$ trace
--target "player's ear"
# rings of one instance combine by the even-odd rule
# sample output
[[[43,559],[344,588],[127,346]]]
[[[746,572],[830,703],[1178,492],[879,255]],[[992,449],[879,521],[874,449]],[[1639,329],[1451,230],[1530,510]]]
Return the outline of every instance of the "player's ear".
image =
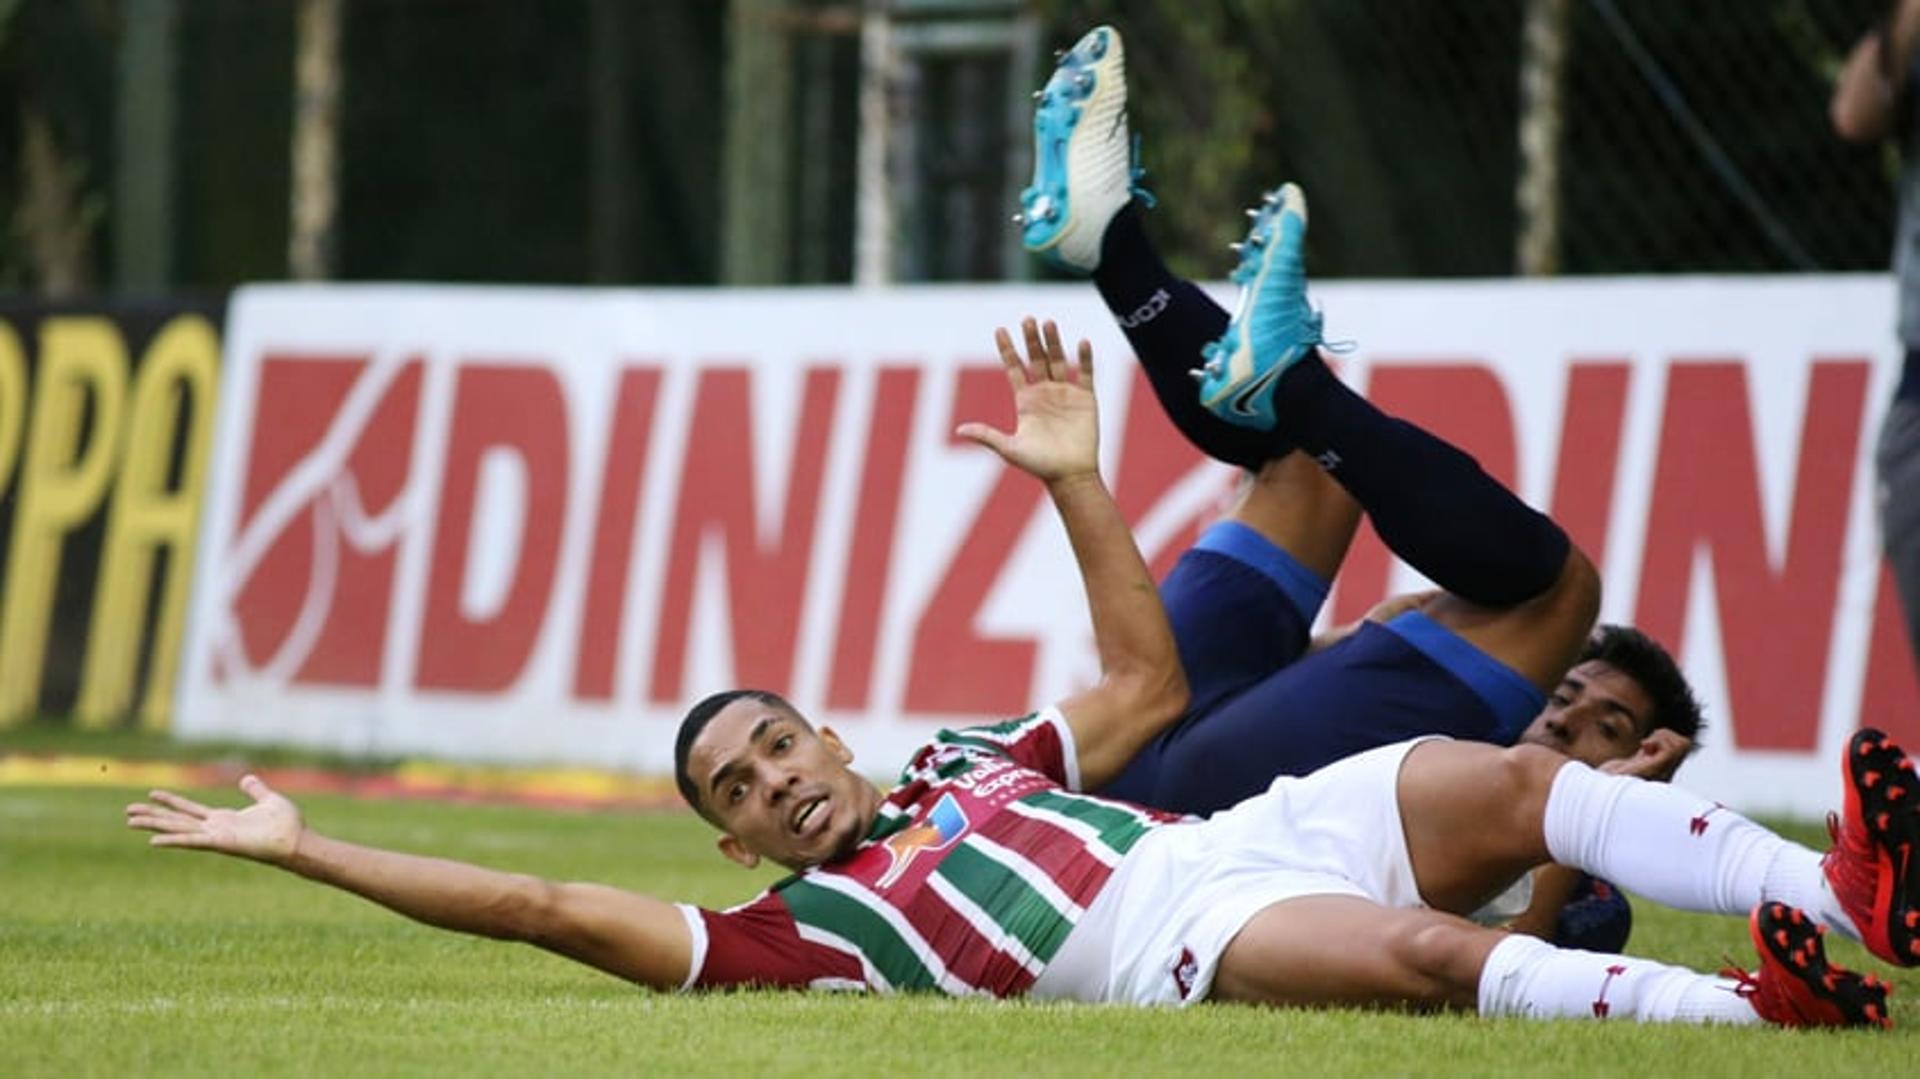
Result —
[[[853,752],[830,727],[823,726],[818,729],[819,738],[828,746],[831,753],[843,764],[850,764],[854,758]]]
[[[725,857],[746,869],[752,869],[758,866],[761,856],[749,850],[735,837],[730,834],[722,834],[717,841],[717,847]]]

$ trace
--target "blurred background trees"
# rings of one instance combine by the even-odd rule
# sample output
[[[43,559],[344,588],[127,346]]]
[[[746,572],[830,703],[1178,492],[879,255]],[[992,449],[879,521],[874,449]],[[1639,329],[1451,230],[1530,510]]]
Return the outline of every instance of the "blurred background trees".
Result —
[[[1045,78],[1052,52],[1098,21],[1117,24],[1129,46],[1133,119],[1160,204],[1150,224],[1180,270],[1206,278],[1224,273],[1239,206],[1281,179],[1299,179],[1315,197],[1314,265],[1321,276],[1393,276],[1843,270],[1883,268],[1891,231],[1890,150],[1842,145],[1826,129],[1827,87],[1843,53],[1883,6],[1864,0],[866,0],[0,0],[1,288],[45,294],[207,290],[277,278],[659,284],[990,280],[1035,275],[1006,222],[1028,170],[1027,94]]]

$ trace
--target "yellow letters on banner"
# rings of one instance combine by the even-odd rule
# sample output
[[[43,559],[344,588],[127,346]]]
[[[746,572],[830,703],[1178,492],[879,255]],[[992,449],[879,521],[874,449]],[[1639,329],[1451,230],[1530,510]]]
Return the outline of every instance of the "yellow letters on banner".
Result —
[[[40,327],[40,369],[19,482],[7,569],[4,608],[0,610],[0,726],[17,723],[33,714],[38,702],[46,658],[46,645],[65,535],[90,517],[102,501],[115,459],[125,401],[127,361],[124,343],[113,321],[96,315],[47,318]],[[82,445],[84,408],[90,397],[93,407],[86,443]]]
[[[170,551],[154,632],[148,680],[138,713],[143,726],[156,729],[167,726],[192,572],[196,530],[212,428],[219,344],[215,330],[202,316],[190,314],[175,317],[151,342],[138,370],[118,478],[112,496],[90,622],[86,658],[76,709],[77,724],[90,727],[108,726],[128,711],[135,686],[147,604],[161,549]],[[167,489],[176,430],[184,440],[181,478],[177,490]]]
[[[10,325],[0,321],[0,494],[8,489],[17,455],[25,413],[26,379],[24,354],[16,332]]]

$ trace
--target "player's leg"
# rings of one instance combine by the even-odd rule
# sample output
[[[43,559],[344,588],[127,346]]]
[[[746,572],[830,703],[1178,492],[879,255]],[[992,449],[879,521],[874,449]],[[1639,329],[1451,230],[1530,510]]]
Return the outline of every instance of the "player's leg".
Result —
[[[1426,742],[1409,750],[1396,780],[1399,814],[1417,892],[1432,906],[1449,911],[1470,911],[1529,866],[1551,861],[1581,869],[1672,907],[1705,912],[1745,914],[1764,899],[1784,902],[1864,943],[1879,958],[1904,965],[1920,965],[1920,867],[1911,856],[1920,846],[1920,779],[1910,758],[1880,732],[1867,730],[1851,738],[1843,769],[1848,794],[1835,849],[1826,858],[1776,835],[1719,804],[1672,786],[1602,773],[1537,746],[1498,747],[1450,742]]]
[[[1430,897],[1420,873],[1433,860],[1412,826],[1424,812],[1454,808],[1417,781],[1452,782],[1485,818],[1455,825],[1455,842],[1508,826],[1526,832],[1524,821],[1502,819],[1499,799],[1523,801],[1552,753],[1432,741],[1387,747],[1345,760],[1311,776],[1277,782],[1269,792],[1208,820],[1196,835],[1240,896],[1268,899],[1233,930],[1211,973],[1214,997],[1286,1004],[1409,1004],[1536,1016],[1612,1016],[1650,1021],[1885,1023],[1885,987],[1827,964],[1813,920],[1785,903],[1758,905],[1749,920],[1761,958],[1759,975],[1728,981],[1622,957],[1559,949],[1528,937],[1483,929],[1445,912],[1421,907]],[[1504,850],[1489,846],[1475,853],[1489,875],[1508,872],[1549,847],[1554,830],[1538,826]],[[1512,774],[1500,774],[1494,757],[1516,760]],[[1211,940],[1203,922],[1192,938]],[[1481,799],[1478,788],[1496,791],[1496,800]]]
[[[1102,792],[1109,796],[1181,812],[1204,813],[1233,804],[1264,789],[1278,773],[1308,771],[1329,759],[1310,754],[1302,767],[1295,733],[1266,715],[1245,723],[1223,707],[1302,656],[1309,643],[1312,625],[1358,520],[1352,500],[1305,457],[1294,454],[1268,463],[1250,478],[1235,507],[1185,551],[1159,589],[1191,692],[1184,717],[1152,740]],[[1183,763],[1170,766],[1183,772],[1172,789],[1164,782],[1171,763],[1195,756],[1183,747],[1194,741],[1205,743],[1209,774],[1201,778]],[[1198,803],[1179,794],[1191,790],[1202,794]],[[1380,741],[1397,741],[1413,731]]]
[[[1153,200],[1139,185],[1136,146],[1127,122],[1124,44],[1116,30],[1097,27],[1060,56],[1052,77],[1035,98],[1033,183],[1023,192],[1020,223],[1024,247],[1058,269],[1090,276],[1139,357],[1151,385],[1173,423],[1202,453],[1256,471],[1273,453],[1274,440],[1224,422],[1202,408],[1185,373],[1198,362],[1202,347],[1226,330],[1229,314],[1194,284],[1172,274],[1146,236],[1140,211]]]
[[[1458,917],[1431,910],[1394,909],[1350,896],[1311,896],[1279,902],[1256,914],[1225,949],[1215,974],[1211,999],[1288,1006],[1408,1006],[1543,1018],[1608,1018],[1652,1022],[1758,1023],[1764,1019],[1737,977],[1709,976],[1643,959],[1560,949],[1533,938],[1480,927]],[[1836,1024],[1882,1022],[1886,990],[1824,963],[1820,966],[1848,979],[1838,1002],[1803,1020]],[[1768,982],[1773,995],[1827,1004],[1764,953],[1758,981]],[[1788,1023],[1799,1017],[1776,1007],[1766,1019]]]
[[[1414,425],[1387,415],[1339,380],[1320,357],[1321,319],[1307,304],[1304,247],[1307,222],[1304,194],[1289,184],[1269,196],[1258,212],[1234,278],[1243,286],[1243,300],[1226,334],[1207,350],[1208,360],[1200,375],[1200,400],[1222,419],[1272,432],[1311,455],[1358,501],[1389,548],[1461,601],[1439,605],[1431,615],[1439,624],[1506,664],[1542,690],[1550,690],[1578,652],[1598,607],[1598,576],[1556,523],[1528,506],[1455,447]]]
[[[1911,652],[1920,662],[1920,352],[1909,350],[1901,390],[1884,417],[1876,446],[1876,471],[1883,497],[1881,508],[1881,532],[1885,553],[1902,604]]]

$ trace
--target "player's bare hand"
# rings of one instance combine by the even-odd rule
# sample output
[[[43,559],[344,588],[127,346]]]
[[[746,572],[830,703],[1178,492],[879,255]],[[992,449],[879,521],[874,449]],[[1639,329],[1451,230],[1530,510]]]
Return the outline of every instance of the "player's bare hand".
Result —
[[[1631,776],[1655,782],[1667,782],[1672,778],[1692,747],[1692,741],[1672,730],[1659,729],[1651,732],[1643,739],[1635,753],[1627,757],[1610,760],[1599,765],[1598,770],[1612,774]]]
[[[1077,360],[1070,362],[1055,323],[1050,320],[1041,325],[1029,317],[1021,325],[1027,355],[1023,358],[1006,329],[996,329],[995,341],[1013,392],[1017,427],[1010,434],[978,421],[961,424],[955,433],[988,448],[1013,465],[1049,483],[1076,477],[1098,475],[1098,426],[1092,379],[1092,349],[1085,339],[1077,343]]]
[[[150,801],[133,803],[126,807],[126,822],[130,828],[152,832],[149,845],[213,851],[283,866],[293,855],[305,825],[296,804],[278,793],[256,776],[248,775],[240,779],[239,787],[253,802],[239,809],[209,807],[170,791],[156,789],[149,793]]]

